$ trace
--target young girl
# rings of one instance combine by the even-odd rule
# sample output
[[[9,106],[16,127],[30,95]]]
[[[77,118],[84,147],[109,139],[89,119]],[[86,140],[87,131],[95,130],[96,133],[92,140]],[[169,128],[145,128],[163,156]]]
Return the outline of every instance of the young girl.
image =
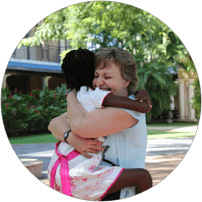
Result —
[[[151,187],[151,178],[148,172],[143,169],[126,169],[116,166],[102,166],[101,164],[103,153],[93,154],[93,158],[87,158],[83,156],[70,145],[62,142],[58,142],[53,156],[48,169],[48,175],[50,182],[50,186],[54,189],[59,191],[67,195],[82,199],[91,200],[102,200],[107,195],[115,192],[128,186],[133,186],[137,187],[137,193],[144,191]],[[78,100],[88,113],[89,112],[105,106],[109,106],[125,108],[135,110],[144,113],[148,111],[148,107],[143,104],[125,97],[114,96],[111,92],[100,90],[99,88],[93,89],[92,82],[94,78],[94,53],[85,49],[81,49],[77,50],[74,50],[67,53],[63,61],[62,70],[65,76],[67,87],[78,91],[77,96]],[[98,139],[104,142],[104,137]]]

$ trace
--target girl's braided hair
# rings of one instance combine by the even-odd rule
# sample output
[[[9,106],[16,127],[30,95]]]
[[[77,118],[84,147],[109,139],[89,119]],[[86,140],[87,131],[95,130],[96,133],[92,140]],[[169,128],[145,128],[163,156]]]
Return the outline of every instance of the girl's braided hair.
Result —
[[[93,88],[92,81],[93,83],[95,67],[94,66],[94,53],[86,49],[82,49],[80,48],[77,50],[73,50],[67,53],[65,57],[61,66],[63,75],[64,75],[66,82],[67,88],[72,89],[76,89],[78,92],[81,86],[86,86],[92,88]]]

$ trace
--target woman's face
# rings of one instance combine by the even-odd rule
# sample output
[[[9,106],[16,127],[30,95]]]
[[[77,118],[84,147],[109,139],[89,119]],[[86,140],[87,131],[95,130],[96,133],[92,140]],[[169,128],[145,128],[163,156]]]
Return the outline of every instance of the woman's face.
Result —
[[[112,62],[109,66],[102,68],[103,66],[103,64],[100,65],[96,68],[93,83],[94,90],[97,87],[99,87],[99,89],[104,90],[110,91],[114,94],[118,96],[123,96],[127,97],[128,96],[128,92],[127,88],[130,82],[130,80],[124,79],[121,74],[119,66],[113,63]]]

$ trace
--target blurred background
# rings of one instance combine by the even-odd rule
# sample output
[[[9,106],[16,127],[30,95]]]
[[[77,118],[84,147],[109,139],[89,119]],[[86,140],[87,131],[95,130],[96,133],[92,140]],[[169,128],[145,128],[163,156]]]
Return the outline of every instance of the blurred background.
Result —
[[[66,97],[67,91],[60,67],[62,59],[68,51],[82,47],[96,52],[103,48],[116,46],[126,50],[133,54],[138,67],[139,85],[137,89],[146,89],[151,96],[153,108],[147,115],[148,135],[148,145],[146,165],[154,178],[156,174],[155,184],[163,179],[179,164],[191,145],[197,129],[201,106],[201,97],[199,79],[191,56],[184,45],[172,30],[154,16],[142,10],[128,5],[115,2],[106,2],[98,1],[77,4],[60,10],[50,15],[35,25],[24,37],[13,52],[6,69],[2,85],[1,100],[1,108],[4,125],[11,144],[18,157],[40,160],[39,164],[43,163],[43,174],[42,178],[46,178],[47,166],[53,153],[56,140],[47,130],[47,126],[51,119],[66,111]],[[162,175],[158,172],[161,166]],[[160,156],[166,159],[156,159]],[[179,160],[174,163],[174,159]]]
[[[39,131],[45,129],[52,118],[61,114],[65,109],[65,100],[66,88],[61,84],[65,84],[65,80],[62,76],[60,67],[62,59],[68,51],[82,47],[96,52],[105,47],[119,47],[128,51],[134,56],[138,69],[139,84],[137,89],[146,89],[149,93],[152,99],[153,109],[147,115],[147,123],[151,124],[157,121],[170,124],[174,122],[193,122],[197,123],[199,118],[201,105],[201,98],[199,80],[192,58],[182,42],[169,27],[152,15],[138,8],[124,4],[115,2],[93,1],[73,5],[62,9],[50,15],[35,25],[23,38],[14,51],[6,69],[3,81],[1,98],[2,100],[2,115],[7,133],[26,132],[31,129],[33,131],[36,126],[41,122]],[[13,124],[12,131],[9,123],[9,119],[18,117],[17,122]]]

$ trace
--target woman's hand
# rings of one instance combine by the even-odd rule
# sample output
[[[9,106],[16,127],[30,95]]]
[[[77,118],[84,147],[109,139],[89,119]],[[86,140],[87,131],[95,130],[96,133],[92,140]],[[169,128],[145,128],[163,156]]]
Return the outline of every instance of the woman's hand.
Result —
[[[70,144],[78,151],[84,156],[88,158],[92,158],[90,157],[92,156],[87,153],[99,153],[99,151],[104,151],[104,148],[102,147],[102,143],[101,141],[87,138],[83,138],[73,134],[74,133],[70,133],[68,139],[68,143]]]
[[[143,90],[139,90],[135,96],[136,96],[136,100],[140,100],[140,102],[146,101],[148,104],[150,108],[150,110],[148,112],[152,109],[152,105],[150,97],[147,91],[142,89]]]

